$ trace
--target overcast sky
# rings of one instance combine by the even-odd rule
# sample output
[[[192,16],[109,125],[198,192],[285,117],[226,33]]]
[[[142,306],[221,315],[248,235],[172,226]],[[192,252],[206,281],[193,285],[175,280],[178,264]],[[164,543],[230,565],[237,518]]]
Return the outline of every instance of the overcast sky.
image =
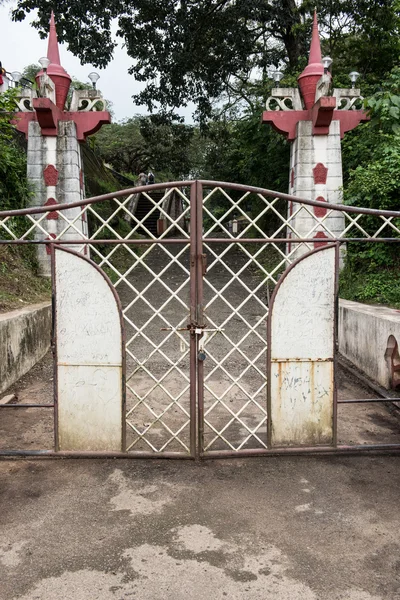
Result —
[[[132,59],[128,57],[122,46],[122,41],[118,39],[119,45],[114,52],[114,59],[107,68],[101,70],[90,65],[81,65],[79,59],[69,52],[66,44],[60,44],[60,56],[62,65],[70,75],[84,82],[88,82],[88,74],[92,71],[98,72],[100,76],[97,86],[102,92],[104,97],[111,101],[114,114],[114,120],[118,121],[136,114],[146,114],[146,108],[134,105],[131,97],[142,88],[143,84],[135,81],[133,77],[127,72],[132,63]],[[12,1],[0,6],[0,21],[1,25],[0,44],[0,60],[7,71],[22,71],[24,67],[32,63],[38,62],[38,59],[47,54],[47,40],[40,40],[37,30],[29,24],[35,18],[29,15],[24,21],[16,23],[11,21],[10,14],[16,2]],[[191,115],[193,108],[188,108],[177,111],[184,116],[187,122],[192,122]]]

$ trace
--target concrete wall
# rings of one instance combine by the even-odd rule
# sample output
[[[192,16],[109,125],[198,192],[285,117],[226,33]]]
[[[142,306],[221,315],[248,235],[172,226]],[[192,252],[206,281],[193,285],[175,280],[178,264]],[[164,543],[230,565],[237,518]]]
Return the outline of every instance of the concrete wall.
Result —
[[[0,314],[0,393],[2,393],[23,375],[29,371],[47,352],[50,345],[52,316],[51,315],[51,305],[47,302],[2,314]]]
[[[390,373],[385,355],[388,345],[389,336],[394,336],[400,346],[400,311],[384,307],[372,306],[345,300],[340,300],[339,309],[339,327],[338,331],[339,343],[339,350],[342,355],[363,371],[371,378],[386,388],[390,388]]]
[[[385,355],[390,335],[394,336],[400,347],[400,311],[383,307],[372,306],[340,299],[339,308],[339,328],[338,333],[340,353],[374,380],[386,388],[390,387],[390,375]],[[51,326],[51,303],[43,303],[0,315],[0,393],[3,392],[28,371],[46,354],[50,346]]]

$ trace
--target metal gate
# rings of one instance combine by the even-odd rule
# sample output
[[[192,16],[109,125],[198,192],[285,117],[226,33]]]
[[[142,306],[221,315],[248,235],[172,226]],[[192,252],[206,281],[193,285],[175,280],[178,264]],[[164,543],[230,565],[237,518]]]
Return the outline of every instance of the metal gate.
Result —
[[[42,260],[51,262],[53,282],[55,387],[54,402],[43,405],[55,409],[55,446],[53,451],[2,450],[0,454],[95,455],[189,458],[303,452],[333,452],[350,450],[337,444],[337,401],[335,390],[337,276],[340,257],[348,243],[395,243],[400,241],[399,212],[380,211],[315,202],[253,187],[210,181],[185,181],[134,188],[72,204],[41,207],[0,213],[1,244],[42,247]],[[83,366],[57,360],[60,344],[59,311],[65,311],[65,293],[61,302],[56,258],[68,249],[102,274],[103,280],[117,292],[119,299],[115,305],[123,326],[121,361],[111,365],[121,370],[123,422],[120,449],[64,446],[59,432],[63,411],[60,405],[60,368]],[[345,219],[344,231],[339,238],[327,226],[336,214]],[[310,231],[301,237],[294,224],[301,217]],[[307,288],[315,290],[312,313],[306,305]],[[319,333],[307,339],[307,331],[318,326],[325,323]],[[98,421],[92,423],[93,432],[102,428]],[[293,343],[304,338],[303,348]],[[29,405],[4,405],[23,409]],[[88,366],[109,368],[101,363]],[[302,290],[300,299],[292,292]],[[54,225],[50,234],[49,221]]]

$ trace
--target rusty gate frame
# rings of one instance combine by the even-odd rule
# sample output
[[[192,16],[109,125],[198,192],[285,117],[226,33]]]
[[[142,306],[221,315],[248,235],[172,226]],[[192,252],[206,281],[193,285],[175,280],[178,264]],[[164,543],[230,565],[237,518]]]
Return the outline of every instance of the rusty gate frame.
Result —
[[[399,237],[378,237],[381,227],[375,236],[353,237],[328,237],[323,243],[336,248],[335,275],[334,373],[333,429],[334,433],[332,446],[271,447],[270,441],[267,448],[203,452],[202,429],[204,425],[204,365],[197,357],[202,331],[205,327],[203,308],[204,255],[203,244],[208,243],[295,244],[321,244],[321,240],[314,237],[301,238],[292,236],[255,238],[231,237],[227,239],[204,237],[202,229],[203,217],[203,189],[208,188],[240,192],[279,199],[302,206],[319,207],[329,211],[355,216],[353,224],[363,215],[379,217],[388,225],[393,218],[400,219],[400,211],[378,210],[351,206],[328,204],[252,186],[208,180],[188,180],[136,187],[86,199],[66,205],[62,204],[0,212],[0,228],[11,234],[5,224],[10,218],[27,216],[34,222],[34,215],[42,215],[77,208],[84,210],[99,203],[158,190],[190,188],[190,234],[188,238],[165,237],[142,239],[92,239],[88,237],[67,240],[60,238],[35,240],[22,238],[0,239],[0,245],[45,245],[49,250],[51,259],[53,298],[52,306],[53,326],[52,339],[54,372],[56,369],[55,338],[55,295],[54,256],[56,246],[122,245],[185,244],[190,247],[190,322],[187,327],[190,334],[190,453],[126,451],[120,452],[96,452],[41,450],[0,450],[0,457],[65,457],[176,458],[185,459],[298,454],[353,454],[368,452],[390,453],[400,451],[400,444],[337,445],[337,405],[342,403],[385,402],[399,402],[400,398],[384,398],[337,400],[336,387],[338,290],[338,256],[341,245],[351,243],[400,243],[400,230],[393,226]],[[52,408],[55,416],[54,439],[57,448],[57,389],[55,376],[53,404],[0,404],[0,409],[7,410],[22,408]],[[284,271],[274,293],[288,273],[306,254],[296,258]],[[118,311],[122,314],[121,303],[113,285],[102,269],[91,261],[109,283],[118,299]],[[267,395],[269,425],[266,433],[270,436],[270,390]],[[126,376],[125,348],[123,354],[123,381]],[[270,329],[268,320],[267,345],[270,349]],[[323,248],[317,248],[306,255],[314,254]],[[267,365],[270,365],[270,355],[268,350]]]

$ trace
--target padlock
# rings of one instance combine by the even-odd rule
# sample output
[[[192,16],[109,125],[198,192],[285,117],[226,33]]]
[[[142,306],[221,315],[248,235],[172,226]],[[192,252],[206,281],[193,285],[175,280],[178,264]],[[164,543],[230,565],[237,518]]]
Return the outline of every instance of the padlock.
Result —
[[[198,354],[198,360],[200,361],[204,361],[206,358],[206,352],[205,354],[204,350],[200,350]]]

